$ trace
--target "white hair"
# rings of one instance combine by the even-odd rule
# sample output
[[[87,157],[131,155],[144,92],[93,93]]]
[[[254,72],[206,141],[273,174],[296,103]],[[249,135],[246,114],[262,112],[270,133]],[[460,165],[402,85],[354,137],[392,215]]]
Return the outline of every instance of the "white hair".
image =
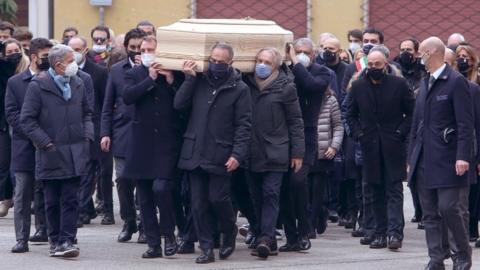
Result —
[[[54,46],[53,46],[50,51],[48,57],[49,62],[51,67],[54,67],[56,63],[63,62],[65,55],[70,52],[73,53],[73,49],[70,47],[66,45],[62,44],[58,44]]]

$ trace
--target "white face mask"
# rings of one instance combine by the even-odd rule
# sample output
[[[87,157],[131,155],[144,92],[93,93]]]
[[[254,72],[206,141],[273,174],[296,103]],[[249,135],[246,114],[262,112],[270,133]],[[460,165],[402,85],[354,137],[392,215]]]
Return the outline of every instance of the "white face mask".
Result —
[[[141,59],[142,63],[145,67],[149,67],[155,62],[156,56],[155,54],[154,54],[145,53],[141,55]]]
[[[106,51],[107,47],[107,45],[101,45],[95,44],[92,46],[92,50],[97,53],[101,53],[105,51]]]
[[[82,63],[84,59],[83,58],[83,54],[79,52],[74,51],[76,52],[74,52],[74,57],[75,61],[77,64],[81,64]]]
[[[71,77],[77,74],[78,70],[78,66],[76,62],[74,61],[72,62],[66,66],[65,70],[65,74],[64,75],[68,77]]]
[[[350,44],[349,42],[349,48],[352,53],[355,53],[359,48],[360,50],[361,46],[360,44],[355,42],[351,42]]]
[[[299,62],[300,63],[305,67],[307,67],[311,64],[311,60],[309,56],[304,53],[301,53],[296,55],[297,59]]]

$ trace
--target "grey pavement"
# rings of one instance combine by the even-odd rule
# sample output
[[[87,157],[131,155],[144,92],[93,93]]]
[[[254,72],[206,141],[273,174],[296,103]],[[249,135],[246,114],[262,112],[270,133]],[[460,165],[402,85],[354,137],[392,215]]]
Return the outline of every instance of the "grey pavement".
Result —
[[[425,242],[424,231],[416,230],[416,224],[409,223],[413,213],[409,190],[405,187],[405,216],[406,222],[404,247],[396,253],[386,249],[378,250],[373,250],[359,244],[359,239],[350,237],[350,232],[334,224],[329,224],[327,231],[312,242],[312,248],[306,253],[281,253],[277,256],[264,261],[249,255],[249,251],[242,241],[241,235],[237,239],[237,251],[227,260],[223,261],[217,260],[214,264],[202,265],[196,265],[194,261],[198,253],[190,255],[176,255],[170,258],[163,258],[147,260],[139,258],[146,249],[146,245],[134,243],[116,243],[116,237],[122,226],[120,216],[116,216],[116,224],[109,226],[100,226],[100,218],[95,219],[92,224],[79,229],[78,239],[81,252],[80,257],[68,260],[48,257],[48,245],[36,245],[30,244],[30,252],[23,254],[11,254],[10,249],[15,243],[13,223],[13,211],[5,218],[0,218],[0,269],[13,269],[17,270],[26,269],[38,270],[47,269],[64,269],[68,270],[81,269],[101,270],[106,269],[161,269],[175,270],[180,269],[288,269],[302,270],[306,269],[345,270],[384,270],[395,269],[412,270],[423,269],[428,260]],[[472,269],[480,269],[480,249],[473,249],[474,265]],[[446,261],[447,269],[451,269],[453,263]],[[245,223],[245,219],[239,219],[239,224]],[[118,215],[118,203],[114,208]],[[281,241],[279,245],[285,243]]]

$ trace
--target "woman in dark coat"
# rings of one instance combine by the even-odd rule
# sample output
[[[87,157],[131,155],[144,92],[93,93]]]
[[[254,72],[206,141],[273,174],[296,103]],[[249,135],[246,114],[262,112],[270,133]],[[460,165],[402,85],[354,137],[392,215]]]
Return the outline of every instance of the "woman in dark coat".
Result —
[[[302,117],[296,90],[293,81],[285,69],[281,69],[282,59],[278,51],[270,48],[260,50],[257,54],[255,72],[252,76],[247,76],[246,81],[250,87],[253,107],[252,126],[252,138],[250,146],[250,156],[248,162],[248,181],[255,206],[258,224],[253,230],[257,240],[256,248],[251,254],[264,258],[276,254],[277,248],[275,237],[275,228],[279,212],[279,197],[282,180],[290,165],[297,171],[301,168],[305,150],[305,146]]]

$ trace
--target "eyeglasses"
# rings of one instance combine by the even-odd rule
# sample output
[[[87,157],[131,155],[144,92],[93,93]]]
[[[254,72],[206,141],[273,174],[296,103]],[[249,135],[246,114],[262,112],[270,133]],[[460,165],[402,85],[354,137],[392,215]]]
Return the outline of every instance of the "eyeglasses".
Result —
[[[96,43],[103,43],[108,39],[106,38],[102,38],[96,37],[98,38],[94,37],[91,39]]]

